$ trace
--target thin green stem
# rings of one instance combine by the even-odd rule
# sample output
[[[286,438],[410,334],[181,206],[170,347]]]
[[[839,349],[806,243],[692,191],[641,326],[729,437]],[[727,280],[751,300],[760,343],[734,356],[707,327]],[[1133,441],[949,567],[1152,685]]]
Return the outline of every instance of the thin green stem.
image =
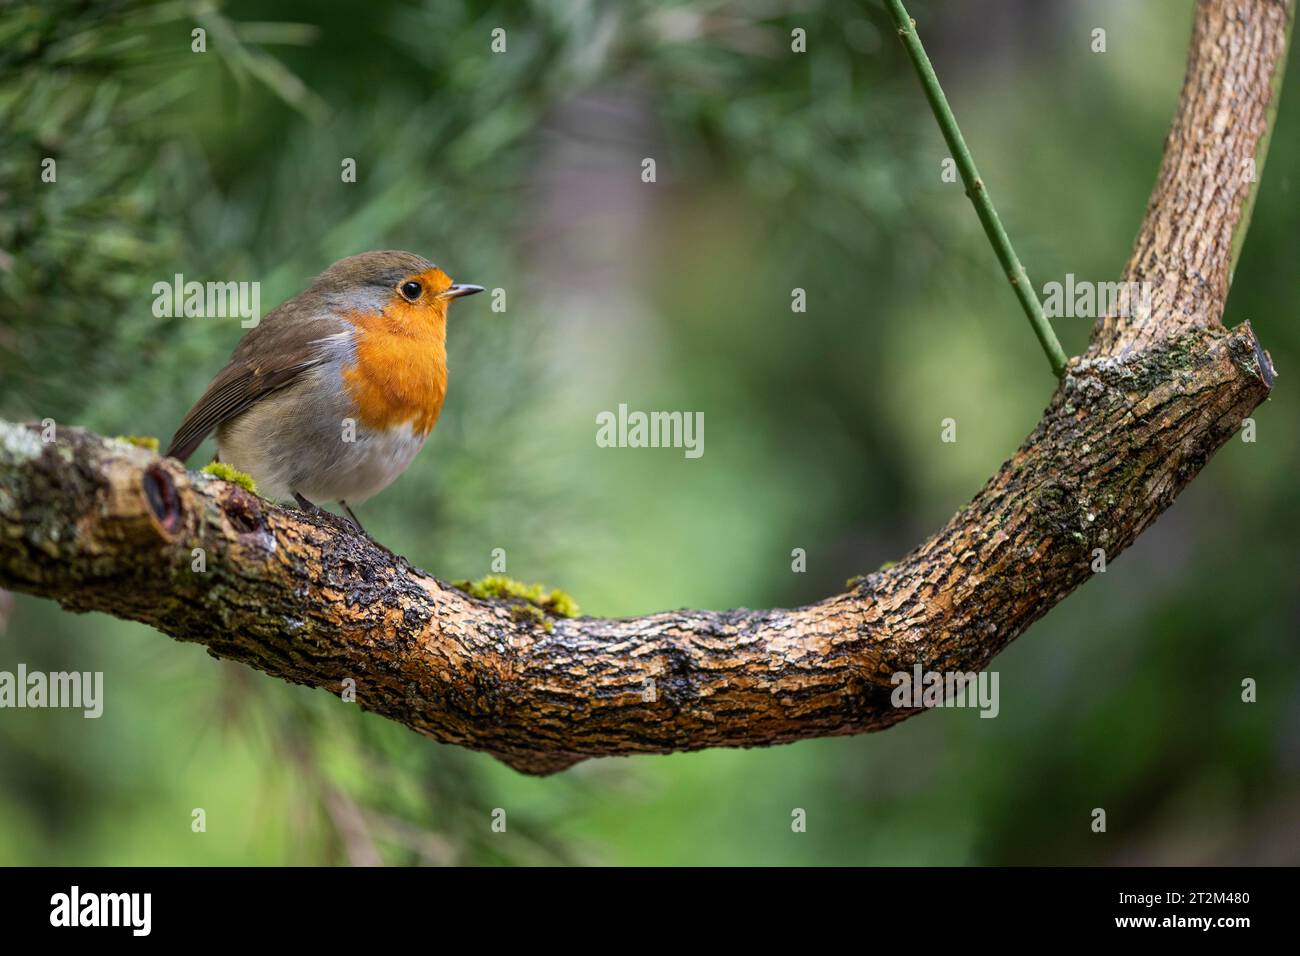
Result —
[[[1067,358],[1044,312],[1040,302],[998,216],[987,189],[977,171],[972,157],[911,19],[900,0],[887,0],[887,5],[894,19],[901,39],[916,69],[923,89],[961,176],[970,200],[1054,373],[1059,377],[1064,375]]]

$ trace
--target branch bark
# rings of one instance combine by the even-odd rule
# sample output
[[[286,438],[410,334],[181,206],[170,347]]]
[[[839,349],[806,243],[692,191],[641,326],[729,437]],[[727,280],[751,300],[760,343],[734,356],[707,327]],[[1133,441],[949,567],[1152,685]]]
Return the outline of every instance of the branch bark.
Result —
[[[69,428],[43,443],[39,427],[0,423],[0,585],[55,599],[74,611],[98,610],[140,622],[286,680],[339,692],[351,677],[360,705],[441,741],[487,751],[526,773],[550,773],[592,756],[762,745],[881,729],[918,712],[891,706],[891,675],[919,663],[927,670],[976,671],[1089,576],[1097,547],[1111,561],[1164,510],[1272,388],[1273,367],[1248,324],[1228,332],[1221,324],[1236,231],[1251,190],[1244,169],[1267,130],[1273,78],[1285,51],[1291,5],[1280,0],[1200,0],[1182,95],[1159,176],[1124,279],[1152,282],[1154,312],[1147,320],[1113,315],[1098,323],[1087,355],[1073,360],[1037,428],[969,504],[902,561],[846,593],[794,610],[677,611],[640,618],[558,620],[550,632],[496,604],[472,599],[328,518],[281,509],[239,488],[133,446]],[[192,570],[195,548],[204,549],[206,572]]]

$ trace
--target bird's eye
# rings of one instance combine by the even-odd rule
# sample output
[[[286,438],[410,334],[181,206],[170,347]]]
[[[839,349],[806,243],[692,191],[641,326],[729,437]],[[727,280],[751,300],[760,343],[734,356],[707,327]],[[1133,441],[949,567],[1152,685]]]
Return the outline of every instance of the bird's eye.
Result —
[[[408,300],[413,302],[418,300],[423,290],[421,284],[416,281],[407,281],[400,288],[401,294]]]

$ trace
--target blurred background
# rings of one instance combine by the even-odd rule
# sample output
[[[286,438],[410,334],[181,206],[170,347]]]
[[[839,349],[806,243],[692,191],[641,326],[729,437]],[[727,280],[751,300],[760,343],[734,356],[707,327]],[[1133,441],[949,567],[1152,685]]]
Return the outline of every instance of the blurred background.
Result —
[[[373,248],[425,253],[457,279],[505,290],[504,313],[482,296],[452,310],[450,394],[439,426],[413,468],[358,513],[378,539],[444,579],[482,576],[501,547],[511,576],[566,588],[589,614],[623,616],[676,607],[788,606],[815,600],[910,550],[972,496],[1037,422],[1054,382],[959,186],[940,180],[946,150],[881,3],[838,0],[649,2],[83,2],[0,3],[0,417],[167,438],[242,335],[238,319],[154,318],[152,284],[169,280],[258,281],[267,311],[336,259]],[[524,778],[486,756],[440,745],[331,697],[218,661],[146,628],[16,595],[0,597],[0,669],[104,671],[106,710],[98,721],[56,709],[0,711],[0,864],[1047,864],[1300,863],[1300,604],[1297,593],[1297,415],[1300,99],[1294,58],[1226,322],[1252,321],[1280,371],[1275,397],[1257,411],[1257,442],[1231,441],[1151,531],[998,658],[1002,709],[996,721],[957,708],[920,716],[883,733],[764,749],[592,761],[551,779]],[[1145,206],[1182,79],[1192,1],[912,0],[910,6],[992,195],[1034,282],[1118,279]],[[594,416],[618,406],[704,412],[706,453],[597,448]],[[1068,353],[1085,347],[1088,319],[1055,321]],[[960,423],[955,445],[938,440],[944,417]],[[57,184],[39,181],[44,157],[57,159]],[[1092,808],[1107,809],[1107,833],[1090,831]],[[1246,677],[1259,681],[1258,703],[1240,701]],[[791,832],[791,809],[807,811],[807,832]],[[806,549],[807,572],[791,572],[793,548]],[[806,290],[807,312],[791,311],[792,289]],[[656,160],[656,183],[642,182],[642,159]],[[492,832],[493,809],[507,811],[507,832]],[[806,30],[807,53],[791,51],[794,29]],[[191,831],[193,809],[205,809],[207,832]]]

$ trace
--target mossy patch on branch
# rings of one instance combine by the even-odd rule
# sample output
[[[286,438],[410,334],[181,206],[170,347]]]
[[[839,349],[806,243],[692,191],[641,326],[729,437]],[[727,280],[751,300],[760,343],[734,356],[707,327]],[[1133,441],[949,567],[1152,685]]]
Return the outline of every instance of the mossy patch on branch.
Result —
[[[896,566],[897,562],[892,560],[887,560],[880,565],[876,572],[872,574],[862,575],[855,575],[849,578],[845,582],[845,588],[848,590],[853,590],[866,583],[868,583],[873,575],[878,575]]]
[[[251,476],[222,462],[212,462],[201,469],[201,473],[237,484],[252,493],[256,494],[255,482]]]
[[[569,618],[578,616],[579,607],[570,595],[559,589],[549,589],[538,583],[528,585],[503,575],[489,575],[476,581],[460,580],[451,582],[452,586],[473,597],[484,600],[499,601],[509,606],[511,617],[517,621],[532,621],[539,624],[548,632],[553,628],[552,618],[559,617]]]
[[[114,440],[122,442],[157,453],[160,451],[160,443],[158,438],[154,436],[126,435],[117,435]]]

